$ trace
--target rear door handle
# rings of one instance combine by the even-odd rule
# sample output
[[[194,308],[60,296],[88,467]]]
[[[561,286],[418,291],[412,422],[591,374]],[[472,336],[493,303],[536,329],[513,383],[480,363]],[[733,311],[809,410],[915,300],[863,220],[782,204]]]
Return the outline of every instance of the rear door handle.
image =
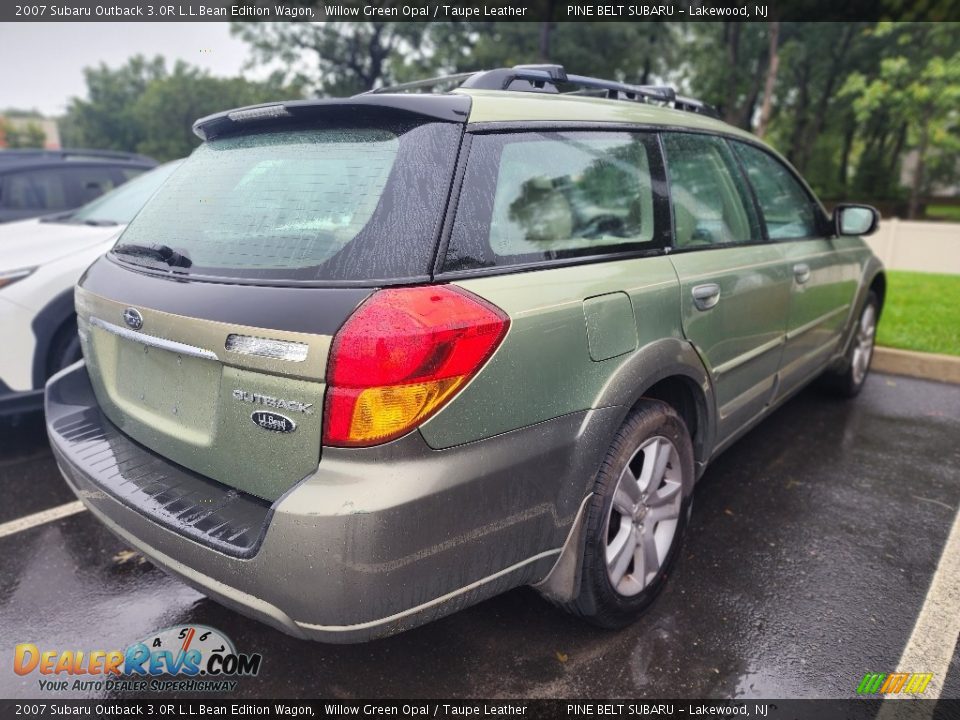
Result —
[[[805,263],[798,263],[793,266],[793,270],[796,281],[799,284],[805,284],[810,278],[811,273],[809,265]]]
[[[721,292],[720,286],[714,282],[693,287],[692,292],[693,301],[697,309],[703,311],[708,310],[716,306],[719,301]]]

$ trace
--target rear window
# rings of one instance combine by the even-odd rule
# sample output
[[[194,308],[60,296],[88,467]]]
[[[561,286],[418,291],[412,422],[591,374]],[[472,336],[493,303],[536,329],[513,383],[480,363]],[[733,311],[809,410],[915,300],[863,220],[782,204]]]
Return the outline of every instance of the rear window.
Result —
[[[540,132],[476,136],[473,141],[456,220],[445,260],[445,270],[453,271],[659,248],[666,243],[669,224],[663,190],[663,172],[652,135],[617,132]]]
[[[115,253],[122,260],[168,270],[162,261],[145,252],[121,252],[119,248],[167,246],[189,261],[175,271],[195,276],[285,281],[404,280],[428,275],[453,167],[459,133],[458,126],[438,123],[413,127],[289,128],[272,132],[225,137],[202,144],[146,205],[119,239]]]

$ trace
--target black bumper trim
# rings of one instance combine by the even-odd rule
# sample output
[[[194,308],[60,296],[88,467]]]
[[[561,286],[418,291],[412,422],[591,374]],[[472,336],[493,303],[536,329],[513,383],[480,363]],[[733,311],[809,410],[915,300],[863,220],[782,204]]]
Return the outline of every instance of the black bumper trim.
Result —
[[[160,525],[201,544],[233,557],[248,558],[254,556],[259,548],[272,514],[272,506],[270,502],[212,480],[173,463],[127,437],[103,415],[98,406],[85,366],[80,364],[53,378],[48,385],[46,401],[47,427],[53,449],[61,468],[72,478],[79,474],[86,482],[73,484],[92,486]]]
[[[14,391],[9,388],[0,380],[0,417],[38,411],[43,408],[44,400],[44,389],[21,391]]]

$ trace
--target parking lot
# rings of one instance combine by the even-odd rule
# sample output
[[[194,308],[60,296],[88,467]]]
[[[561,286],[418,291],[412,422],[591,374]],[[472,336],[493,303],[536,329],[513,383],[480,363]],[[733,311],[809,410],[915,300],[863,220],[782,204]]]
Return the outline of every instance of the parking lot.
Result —
[[[929,671],[933,668],[899,667],[960,505],[960,387],[875,374],[857,401],[840,403],[814,389],[806,390],[723,454],[707,472],[696,492],[692,522],[682,555],[661,598],[639,623],[621,632],[600,631],[562,614],[529,589],[517,590],[406,634],[364,645],[329,646],[298,641],[226,610],[141,560],[85,511],[25,528],[17,520],[76,500],[62,481],[44,438],[42,418],[34,416],[0,424],[0,620],[8,656],[0,673],[0,696],[39,697],[36,675],[19,677],[9,669],[13,643],[30,642],[49,649],[119,649],[161,628],[186,623],[208,624],[225,632],[242,652],[263,653],[260,676],[240,681],[237,697],[380,697],[851,697],[864,672]],[[953,662],[939,682],[942,697],[960,697],[960,655],[955,634],[941,632],[918,640],[948,648]]]

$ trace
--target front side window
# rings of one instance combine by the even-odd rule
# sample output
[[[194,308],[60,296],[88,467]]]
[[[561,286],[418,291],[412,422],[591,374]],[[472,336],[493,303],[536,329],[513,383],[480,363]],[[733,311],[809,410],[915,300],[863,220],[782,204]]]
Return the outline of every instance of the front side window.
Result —
[[[676,246],[680,249],[750,243],[762,240],[758,219],[743,176],[727,143],[719,137],[684,133],[665,133],[663,137],[673,208]]]
[[[747,173],[762,211],[769,238],[776,240],[803,239],[817,236],[817,210],[813,200],[793,175],[783,164],[768,153],[744,143],[732,142],[734,147]]]
[[[560,132],[551,131],[476,136],[473,141],[444,269],[455,271],[662,247],[666,225],[661,168],[653,140],[647,135],[618,132]]]

